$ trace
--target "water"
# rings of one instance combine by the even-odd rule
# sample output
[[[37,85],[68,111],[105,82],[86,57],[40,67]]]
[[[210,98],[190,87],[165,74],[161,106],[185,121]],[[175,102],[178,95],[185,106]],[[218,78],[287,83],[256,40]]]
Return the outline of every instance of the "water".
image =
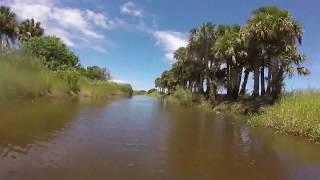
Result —
[[[102,179],[121,180],[133,179],[140,180],[162,179],[177,180],[247,179],[298,179],[320,179],[320,145],[316,145],[297,137],[281,135],[275,135],[273,131],[259,128],[250,128],[242,121],[227,116],[204,113],[170,104],[154,98],[142,96],[136,96],[130,99],[125,99],[108,102],[86,102],[51,100],[43,100],[7,103],[0,106],[0,179],[9,180],[21,179],[26,180]]]

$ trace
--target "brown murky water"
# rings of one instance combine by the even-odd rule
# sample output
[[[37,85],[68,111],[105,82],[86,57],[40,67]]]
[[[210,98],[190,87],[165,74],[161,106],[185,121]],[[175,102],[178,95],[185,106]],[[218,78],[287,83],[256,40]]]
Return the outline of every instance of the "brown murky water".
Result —
[[[56,101],[43,100],[31,102],[19,102],[1,105],[0,112],[0,179],[9,180],[73,180],[77,179],[138,180],[150,180],[154,179],[175,180],[250,179],[256,180],[287,179],[308,179],[313,180],[320,179],[320,145],[312,144],[298,137],[276,135],[270,130],[249,127],[241,121],[226,116],[203,113],[173,105],[164,102],[150,97],[137,96],[130,99],[119,100],[107,103],[88,103],[68,101]]]

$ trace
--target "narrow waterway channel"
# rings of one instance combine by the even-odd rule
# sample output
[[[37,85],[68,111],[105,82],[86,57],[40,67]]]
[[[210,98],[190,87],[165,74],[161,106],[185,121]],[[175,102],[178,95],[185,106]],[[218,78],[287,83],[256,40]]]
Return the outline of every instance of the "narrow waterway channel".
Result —
[[[65,180],[73,179],[148,180],[154,179],[175,180],[250,179],[276,179],[311,180],[320,179],[320,145],[313,144],[299,137],[275,134],[272,130],[248,127],[244,122],[225,115],[217,115],[201,112],[171,104],[151,97],[141,96],[136,96],[129,99],[123,99],[101,103],[53,100],[42,100],[15,102],[1,105],[0,112],[0,179],[9,180]]]

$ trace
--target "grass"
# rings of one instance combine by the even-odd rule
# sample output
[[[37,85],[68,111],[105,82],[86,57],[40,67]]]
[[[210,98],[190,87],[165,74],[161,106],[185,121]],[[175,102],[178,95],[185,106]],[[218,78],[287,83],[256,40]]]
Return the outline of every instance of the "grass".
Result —
[[[168,100],[174,102],[176,102],[184,106],[191,106],[195,103],[193,102],[194,100],[194,95],[189,91],[182,88],[178,87],[171,95],[167,97]]]
[[[280,132],[285,133],[308,137],[313,140],[320,140],[320,91],[315,91],[309,90],[307,91],[290,93],[284,96],[274,105],[266,109],[263,114],[252,115],[248,122],[252,125],[255,125],[269,127],[273,128]]]
[[[91,80],[84,77],[82,77],[79,82],[80,86],[80,90],[79,95],[82,97],[86,97],[97,98],[104,97],[106,98],[112,96],[119,95],[123,96],[124,95],[131,96],[133,92],[131,86],[127,84],[121,84],[112,82],[108,82],[99,80]]]
[[[42,63],[41,59],[36,58],[20,53],[13,53],[6,55],[2,55],[0,58],[0,100],[8,100],[24,98],[33,98],[45,96],[58,97],[68,97],[72,96],[87,97],[92,97],[96,98],[103,97],[108,97],[114,95],[125,95],[132,96],[132,89],[130,85],[125,84],[121,84],[105,81],[92,80],[82,76],[80,74],[76,69],[71,69],[56,71],[51,71]]]
[[[309,90],[289,93],[284,95],[273,105],[268,97],[255,99],[243,97],[240,97],[238,101],[228,101],[221,99],[212,104],[207,101],[196,96],[185,90],[178,88],[177,90],[167,97],[166,97],[169,101],[174,102],[187,106],[191,106],[202,111],[213,112],[231,113],[231,114],[239,116],[245,115],[249,113],[249,115],[245,116],[249,124],[255,126],[262,126],[276,129],[278,132],[303,136],[316,141],[320,141],[320,91]]]
[[[164,97],[164,95],[156,91],[155,91],[151,93],[146,94],[149,96],[153,97],[160,98]]]

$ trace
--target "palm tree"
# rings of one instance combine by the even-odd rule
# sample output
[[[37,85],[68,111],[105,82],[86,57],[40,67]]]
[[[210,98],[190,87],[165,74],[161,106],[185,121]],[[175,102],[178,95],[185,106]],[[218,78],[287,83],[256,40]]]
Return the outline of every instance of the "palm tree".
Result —
[[[196,57],[196,60],[199,61],[200,65],[202,66],[203,70],[199,75],[198,80],[198,88],[200,93],[203,93],[203,82],[206,78],[207,86],[207,93],[211,92],[210,91],[210,85],[211,80],[209,77],[209,69],[211,69],[213,64],[213,57],[214,57],[211,50],[214,44],[215,39],[216,37],[215,30],[215,26],[211,23],[206,23],[204,24],[203,24],[199,27],[191,30],[191,34],[189,42],[190,51],[194,51],[193,52]]]
[[[25,41],[32,37],[36,37],[41,36],[44,34],[44,30],[41,26],[41,23],[39,22],[35,22],[34,19],[29,20],[28,18],[27,20],[26,20],[19,24],[19,37],[18,37],[21,42]]]
[[[232,25],[234,26],[224,27],[224,33],[221,34],[216,41],[213,51],[218,59],[221,59],[226,65],[226,69],[227,75],[226,79],[227,83],[227,95],[232,98],[236,99],[238,97],[240,86],[241,79],[243,68],[246,62],[247,53],[244,33],[240,26],[241,25]]]
[[[267,66],[269,71],[268,76],[268,85],[267,92],[272,94],[272,96],[276,98],[281,92],[282,87],[285,74],[288,72],[292,64],[296,64],[300,69],[300,65],[304,60],[303,55],[300,55],[297,51],[296,44],[300,44],[302,39],[303,29],[299,23],[293,19],[287,11],[274,6],[266,6],[268,7],[263,7],[256,10],[248,21],[247,30],[248,39],[250,39],[251,46],[253,49],[250,56],[255,58],[254,64],[254,76],[255,82],[253,95],[259,94],[259,71],[260,69],[261,85],[264,86],[264,67]],[[262,94],[264,93],[264,89],[262,86]]]
[[[14,12],[12,12],[10,8],[5,6],[0,6],[0,31],[1,49],[5,47],[10,48],[10,41],[12,45],[12,42],[16,39],[17,35],[17,25],[16,16]]]

